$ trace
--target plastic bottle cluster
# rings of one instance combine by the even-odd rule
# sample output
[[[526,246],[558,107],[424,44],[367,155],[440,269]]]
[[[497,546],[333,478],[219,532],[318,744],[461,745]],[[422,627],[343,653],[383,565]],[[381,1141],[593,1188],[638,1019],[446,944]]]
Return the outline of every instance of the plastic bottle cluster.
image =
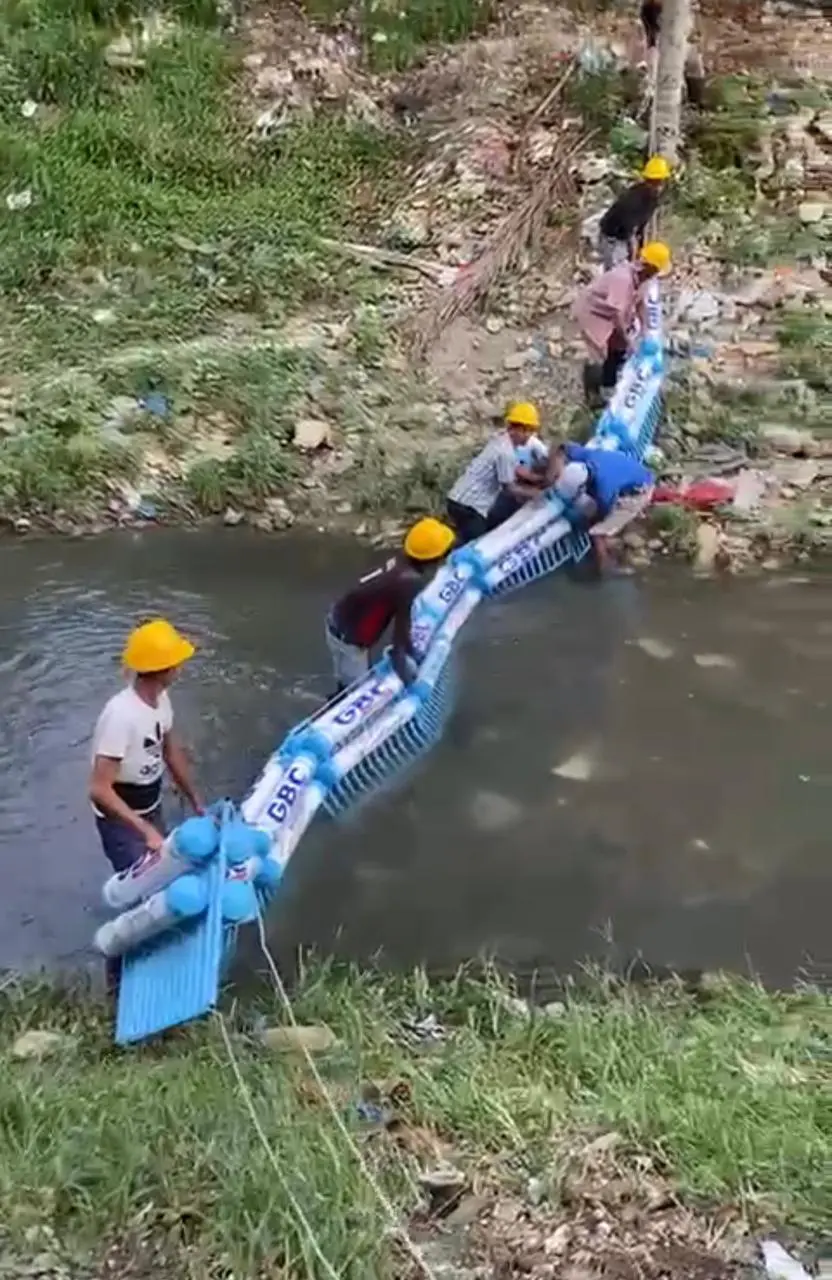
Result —
[[[216,899],[224,923],[231,926],[255,919],[258,912],[258,894],[268,899],[277,887],[282,870],[270,853],[269,835],[237,817],[220,818],[210,815],[190,818],[171,831],[158,851],[149,851],[127,871],[109,877],[103,888],[104,905],[121,913],[98,928],[94,940],[95,947],[106,956],[120,956],[166,932],[203,917]],[[226,872],[220,881],[208,873],[222,850]]]

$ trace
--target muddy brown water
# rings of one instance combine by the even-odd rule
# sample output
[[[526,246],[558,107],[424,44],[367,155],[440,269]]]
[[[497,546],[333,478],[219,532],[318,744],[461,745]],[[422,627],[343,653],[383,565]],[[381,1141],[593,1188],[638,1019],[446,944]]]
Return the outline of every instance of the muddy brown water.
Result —
[[[383,953],[392,964],[446,967],[485,951],[523,971],[539,965],[566,972],[588,957],[619,967],[637,954],[656,966],[754,971],[773,984],[832,974],[829,922],[832,911],[832,730],[829,711],[832,595],[827,575],[702,584],[675,570],[603,585],[579,586],[560,576],[481,609],[464,633],[458,710],[445,740],[400,786],[344,824],[318,823],[300,845],[269,923],[277,955],[287,960],[301,944],[360,959]],[[134,618],[164,612],[195,637],[201,650],[174,692],[178,722],[192,745],[206,795],[241,794],[287,729],[314,710],[330,685],[321,622],[328,602],[373,556],[352,543],[301,535],[275,541],[237,532],[155,532],[87,541],[6,543],[0,599],[0,878],[0,967],[87,965],[105,868],[85,798],[91,728],[105,698],[119,686],[118,650]]]

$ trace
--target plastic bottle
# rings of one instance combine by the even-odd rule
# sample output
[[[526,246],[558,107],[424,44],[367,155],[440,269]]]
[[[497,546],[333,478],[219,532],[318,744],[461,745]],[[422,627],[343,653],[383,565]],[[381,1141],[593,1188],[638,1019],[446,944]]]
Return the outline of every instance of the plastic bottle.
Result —
[[[227,862],[231,865],[241,865],[253,857],[261,857],[270,850],[270,842],[267,833],[238,819],[230,823],[224,834],[224,846]]]
[[[122,955],[148,940],[189,919],[193,919],[204,913],[208,905],[208,887],[204,878],[197,875],[182,875],[172,883],[143,902],[101,926],[94,936],[94,946],[105,955],[112,957]]]
[[[115,910],[124,910],[149,897],[173,882],[177,877],[201,867],[215,854],[218,847],[218,831],[214,819],[208,816],[189,818],[169,834],[158,852],[148,851],[133,867],[108,879],[103,888],[104,904]]]
[[[252,881],[246,876],[236,876],[227,878],[222,891],[221,905],[223,920],[228,924],[239,924],[248,922],[256,919],[258,908],[257,898]]]

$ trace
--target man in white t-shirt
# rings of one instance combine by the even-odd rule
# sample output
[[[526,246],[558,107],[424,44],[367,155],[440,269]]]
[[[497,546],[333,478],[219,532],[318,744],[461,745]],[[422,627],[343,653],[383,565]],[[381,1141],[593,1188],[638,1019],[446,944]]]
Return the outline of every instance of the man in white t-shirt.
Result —
[[[161,793],[165,766],[169,769],[174,781],[196,811],[202,813],[202,805],[193,784],[187,759],[172,730],[173,716],[168,690],[180,667],[194,655],[195,647],[168,622],[160,618],[136,628],[128,638],[123,657],[124,666],[133,674],[132,683],[111,698],[105,706],[93,731],[92,768],[89,792],[104,852],[117,873],[126,870],[149,849],[158,850],[164,837],[161,813]]]

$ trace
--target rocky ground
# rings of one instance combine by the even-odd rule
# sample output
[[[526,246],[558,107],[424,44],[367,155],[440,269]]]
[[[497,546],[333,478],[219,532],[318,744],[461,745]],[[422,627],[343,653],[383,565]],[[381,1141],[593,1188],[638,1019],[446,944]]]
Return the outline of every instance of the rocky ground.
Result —
[[[305,521],[388,536],[414,514],[441,503],[446,486],[512,397],[536,399],[552,436],[586,429],[577,386],[582,350],[568,317],[575,290],[591,274],[593,221],[633,170],[643,145],[638,37],[630,14],[613,9],[597,14],[530,3],[493,12],[483,34],[412,55],[398,26],[365,29],[348,19],[317,26],[297,10],[250,8],[235,20],[243,54],[235,92],[254,147],[281,148],[297,128],[322,129],[337,121],[373,132],[397,153],[379,188],[360,191],[349,225],[324,238],[323,258],[306,270],[329,278],[320,303],[305,282],[304,298],[265,323],[250,311],[221,311],[191,335],[129,338],[117,291],[87,289],[90,338],[62,360],[24,352],[2,387],[2,431],[15,446],[36,416],[65,433],[67,417],[83,419],[82,435],[129,445],[130,465],[104,477],[92,491],[41,495],[42,485],[7,483],[6,515],[19,533],[44,525],[68,531],[216,514],[231,526],[245,520],[266,531]],[[681,550],[705,570],[806,555],[826,544],[832,462],[829,423],[829,249],[832,232],[832,26],[814,10],[704,6],[698,37],[712,82],[709,111],[689,120],[685,162],[662,222],[678,264],[666,300],[674,354],[662,446],[665,477],[676,486],[714,474],[739,482],[704,519],[679,502],[656,508],[645,530],[626,539],[635,563]],[[119,75],[166,35],[158,26],[110,41],[108,60]],[[189,238],[183,225],[178,249],[215,288],[223,286],[213,247]]]

